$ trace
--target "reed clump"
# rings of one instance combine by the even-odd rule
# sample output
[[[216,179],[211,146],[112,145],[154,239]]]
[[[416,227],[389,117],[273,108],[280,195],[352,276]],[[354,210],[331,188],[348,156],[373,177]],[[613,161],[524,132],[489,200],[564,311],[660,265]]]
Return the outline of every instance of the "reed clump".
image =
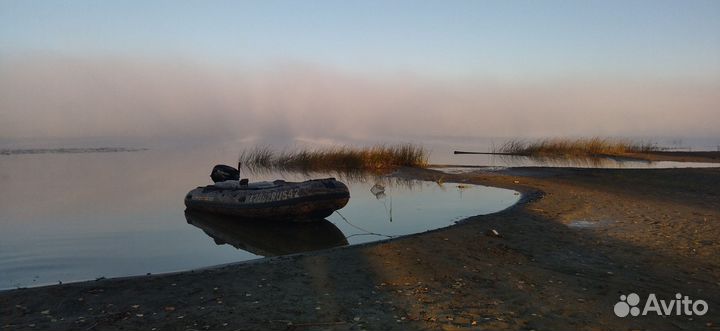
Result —
[[[411,167],[423,167],[427,165],[428,153],[424,147],[413,144],[402,144],[398,145],[379,145],[371,147],[353,147],[345,146],[325,148],[276,151],[267,146],[258,146],[242,152],[239,159],[243,166],[252,169],[262,168],[276,170],[326,171],[337,170],[347,170],[351,169],[364,170],[390,169],[404,166]]]
[[[657,144],[651,142],[635,141],[629,139],[595,138],[585,138],[569,139],[565,138],[547,139],[532,141],[518,140],[520,139],[510,140],[499,147],[492,149],[494,153],[506,154],[537,157],[601,157],[616,156],[620,157],[632,154],[656,152],[662,150]]]

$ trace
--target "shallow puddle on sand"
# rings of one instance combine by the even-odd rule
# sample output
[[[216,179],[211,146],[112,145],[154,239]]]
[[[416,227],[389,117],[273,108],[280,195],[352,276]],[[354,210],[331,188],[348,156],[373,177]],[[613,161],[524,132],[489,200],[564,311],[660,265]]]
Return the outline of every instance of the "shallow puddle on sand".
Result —
[[[193,212],[186,213],[188,222],[202,230],[219,245],[226,244],[262,256],[272,256],[368,242],[392,238],[403,235],[421,232],[451,225],[458,220],[471,216],[499,211],[517,202],[519,197],[514,191],[476,185],[405,180],[389,177],[374,177],[361,181],[356,180],[344,181],[349,186],[351,198],[348,205],[323,220],[307,223],[276,223],[243,221],[232,217]],[[296,176],[285,177],[290,180],[298,180]],[[270,175],[269,177],[277,178],[283,175]]]

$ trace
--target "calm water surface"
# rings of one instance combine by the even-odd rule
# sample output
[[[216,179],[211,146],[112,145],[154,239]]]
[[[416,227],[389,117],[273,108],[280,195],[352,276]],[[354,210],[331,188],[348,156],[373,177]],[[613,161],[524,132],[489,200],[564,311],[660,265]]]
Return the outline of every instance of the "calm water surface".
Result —
[[[350,189],[351,197],[348,205],[322,223],[284,228],[240,224],[233,226],[221,217],[203,214],[186,214],[182,198],[193,187],[210,184],[209,171],[215,163],[233,164],[237,158],[238,148],[183,148],[111,153],[5,155],[0,158],[0,289],[109,277],[177,271],[300,251],[367,242],[447,226],[464,217],[499,211],[515,203],[520,198],[514,191],[480,186],[460,187],[456,184],[400,180],[375,176],[345,180]],[[304,180],[305,176],[289,174],[251,175],[251,180],[275,179]],[[377,184],[385,186],[385,194],[374,194],[370,189]]]
[[[209,171],[217,163],[234,164],[243,146],[253,146],[257,141],[245,140],[212,146],[132,146],[152,149],[93,153],[57,153],[0,155],[0,289],[109,277],[177,271],[257,258],[366,242],[443,227],[467,216],[496,212],[513,204],[520,198],[514,191],[480,186],[460,187],[456,184],[407,181],[375,176],[347,179],[340,178],[350,187],[351,199],[348,205],[322,222],[309,225],[270,226],[242,223],[211,215],[184,212],[183,197],[193,187],[210,184]],[[502,167],[517,166],[554,166],[628,168],[715,167],[715,163],[652,162],[604,160],[553,161],[480,155],[453,155],[452,150],[489,151],[496,142],[492,139],[425,139],[421,142],[431,150],[430,162],[436,164]],[[3,150],[70,147],[91,148],[105,146],[96,142],[66,144],[30,141],[26,144],[1,144]],[[277,148],[314,147],[339,144],[368,145],[363,141],[351,141],[297,139],[289,143],[269,144]],[[309,178],[296,174],[253,174],[250,180],[304,180]],[[385,186],[384,194],[375,194],[370,190],[376,183]],[[695,143],[695,149],[719,143],[713,140]],[[468,168],[443,168],[448,172],[464,172]]]

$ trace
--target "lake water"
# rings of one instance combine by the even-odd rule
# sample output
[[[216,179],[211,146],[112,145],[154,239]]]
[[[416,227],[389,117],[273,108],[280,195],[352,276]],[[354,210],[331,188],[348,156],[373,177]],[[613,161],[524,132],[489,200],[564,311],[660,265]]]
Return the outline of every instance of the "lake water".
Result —
[[[40,141],[1,143],[0,148],[9,152],[0,154],[0,289],[109,277],[178,271],[283,254],[366,242],[448,226],[465,217],[499,211],[515,203],[519,198],[515,191],[479,186],[460,187],[456,184],[410,181],[374,176],[343,179],[350,187],[351,198],[348,205],[321,223],[280,227],[239,224],[218,216],[184,212],[183,197],[193,187],[210,184],[209,171],[214,164],[222,163],[234,165],[241,149],[255,145],[258,140],[246,139],[222,144],[128,144],[129,149],[113,148],[106,150],[96,148],[117,145],[86,141],[60,142]],[[426,139],[421,142],[430,150],[430,163],[438,164],[501,167],[516,166],[559,166],[625,168],[716,167],[716,163],[645,162],[604,160],[551,161],[481,155],[454,155],[452,150],[489,151],[496,142],[492,139]],[[368,141],[297,139],[287,143],[268,143],[277,148],[314,147],[338,144],[369,145]],[[306,180],[306,175],[272,174],[251,174],[252,181],[269,179]],[[696,142],[693,149],[718,144],[717,140]],[[376,183],[385,186],[384,194],[376,195],[370,191]],[[469,168],[442,168],[449,172],[462,172]],[[49,148],[72,148],[64,151],[36,150]],[[383,138],[387,143],[399,142]]]
[[[235,164],[239,149],[231,147],[211,147],[163,148],[140,151],[89,153],[22,154],[0,156],[0,289],[31,286],[89,279],[177,271],[289,253],[366,242],[443,227],[468,216],[496,212],[514,204],[520,198],[514,191],[480,186],[460,187],[456,184],[398,180],[394,178],[371,176],[344,180],[350,188],[351,199],[348,205],[322,222],[282,228],[241,224],[233,225],[226,219],[212,215],[185,213],[183,198],[190,189],[210,183],[209,172],[215,163]],[[294,174],[251,175],[251,180],[275,179],[304,180],[305,176]],[[377,184],[385,186],[385,194],[373,194],[370,189]]]

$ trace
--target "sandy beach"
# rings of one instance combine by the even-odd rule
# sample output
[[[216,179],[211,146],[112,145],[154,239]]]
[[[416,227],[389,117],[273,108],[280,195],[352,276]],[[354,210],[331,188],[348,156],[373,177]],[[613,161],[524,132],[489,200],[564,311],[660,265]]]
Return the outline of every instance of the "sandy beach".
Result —
[[[452,175],[433,170],[401,169],[396,176],[445,181],[446,185],[469,183],[511,188],[522,193],[521,202],[503,212],[469,218],[451,227],[387,241],[165,275],[152,275],[5,291],[0,293],[0,313],[2,330],[116,330],[127,329],[160,330],[368,330],[391,329],[413,330],[500,329],[529,330],[567,329],[590,330],[677,330],[720,329],[720,223],[720,168],[635,170],[548,168],[511,168],[499,171],[481,171]],[[708,302],[709,310],[704,316],[662,317],[654,315],[619,318],[612,311],[620,296],[632,292],[670,298],[678,293]]]

